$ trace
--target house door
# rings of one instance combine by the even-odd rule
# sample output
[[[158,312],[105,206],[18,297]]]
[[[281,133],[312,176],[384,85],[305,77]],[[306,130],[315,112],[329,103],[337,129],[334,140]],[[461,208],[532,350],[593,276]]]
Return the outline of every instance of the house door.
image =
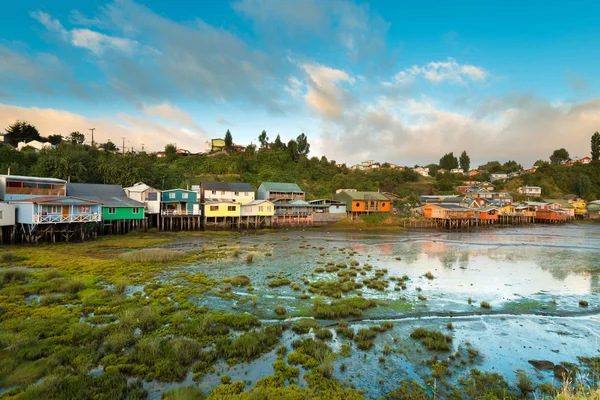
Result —
[[[62,214],[63,220],[68,218],[69,214],[69,206],[62,206]]]
[[[193,215],[200,215],[200,211],[199,204],[193,204]]]

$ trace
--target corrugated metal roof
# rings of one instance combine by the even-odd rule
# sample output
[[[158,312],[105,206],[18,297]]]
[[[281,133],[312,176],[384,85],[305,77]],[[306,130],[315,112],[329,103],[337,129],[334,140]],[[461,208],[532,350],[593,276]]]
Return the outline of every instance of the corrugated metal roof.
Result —
[[[0,175],[0,179],[1,178],[20,180],[25,180],[42,182],[53,183],[67,183],[67,181],[65,180],[55,178],[37,177],[28,176],[10,175]]]
[[[48,196],[46,197],[34,197],[29,199],[11,200],[10,203],[31,203],[38,204],[42,203],[49,204],[58,204],[67,205],[59,200],[76,200],[71,202],[71,204],[100,204],[100,202],[95,200],[91,199],[69,196]]]
[[[144,207],[144,204],[127,197],[124,190],[120,185],[104,184],[69,183],[67,185],[67,195],[100,202],[103,206],[112,207]]]
[[[389,201],[389,200],[386,196],[381,193],[377,192],[361,192],[363,191],[351,192],[344,191],[339,193],[339,194],[343,194],[349,197],[353,200],[370,200]]]
[[[300,193],[304,193],[300,187],[295,183],[268,182],[262,182],[261,186],[262,185],[264,189],[270,192],[283,192]]]

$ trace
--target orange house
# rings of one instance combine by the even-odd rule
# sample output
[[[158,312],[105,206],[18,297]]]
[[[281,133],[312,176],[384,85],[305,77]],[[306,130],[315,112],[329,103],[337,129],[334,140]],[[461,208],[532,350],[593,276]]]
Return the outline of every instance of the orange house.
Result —
[[[390,199],[381,193],[377,192],[369,192],[347,191],[343,190],[334,195],[334,199],[345,203],[348,212],[357,213],[389,213],[392,209]]]
[[[424,217],[429,218],[459,219],[471,219],[475,218],[475,210],[458,206],[459,205],[441,204],[429,204],[421,207]]]

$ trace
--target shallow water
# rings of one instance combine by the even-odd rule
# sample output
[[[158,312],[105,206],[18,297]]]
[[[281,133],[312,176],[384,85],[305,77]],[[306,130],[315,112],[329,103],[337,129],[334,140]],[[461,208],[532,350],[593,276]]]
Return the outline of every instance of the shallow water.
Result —
[[[268,288],[269,275],[279,275],[297,283],[302,290],[309,288],[302,281],[338,280],[336,273],[313,273],[314,269],[328,262],[335,263],[357,261],[362,269],[367,262],[374,269],[354,278],[359,282],[374,275],[376,269],[387,268],[386,278],[407,275],[406,290],[394,290],[395,282],[391,282],[385,292],[364,288],[343,295],[349,297],[361,292],[363,297],[381,300],[388,303],[365,311],[361,319],[355,319],[350,326],[356,328],[377,324],[386,319],[395,321],[394,329],[377,336],[374,348],[365,353],[353,347],[351,358],[338,357],[335,376],[374,397],[384,395],[399,384],[400,380],[410,378],[423,382],[432,370],[422,363],[433,356],[410,338],[410,332],[418,326],[453,334],[453,351],[467,348],[467,342],[481,354],[473,363],[457,368],[448,380],[453,381],[473,367],[503,374],[510,382],[515,380],[515,369],[524,369],[540,381],[553,380],[552,372],[537,371],[528,362],[531,358],[555,362],[577,362],[577,356],[600,355],[600,225],[569,225],[565,226],[534,226],[463,233],[447,233],[418,231],[380,232],[329,232],[325,230],[248,232],[221,237],[185,238],[169,246],[184,249],[210,248],[224,245],[242,250],[241,256],[189,265],[185,270],[205,273],[209,278],[220,279],[242,274],[250,277],[254,291],[249,293],[245,288],[233,288],[233,298],[224,298],[213,292],[195,300],[213,309],[256,314],[267,323],[279,317],[272,310],[278,305],[285,306],[290,317],[309,316],[312,309],[312,299],[299,300],[300,292],[286,286]],[[277,359],[272,351],[249,365],[238,365],[230,369],[224,364],[218,369],[236,379],[252,382],[272,372],[271,363]],[[199,385],[207,390],[218,384],[218,376],[209,373]],[[386,344],[394,350],[383,363],[377,360]],[[328,342],[335,350],[348,341],[335,337]],[[146,383],[154,397],[166,387]],[[290,343],[297,335],[286,332],[283,343]],[[254,253],[253,263],[248,264],[244,259],[248,252]],[[484,309],[479,306],[480,301],[490,302],[492,309]],[[588,300],[589,307],[580,307],[579,300]],[[451,321],[455,329],[450,333],[445,327]],[[348,368],[342,373],[338,368],[342,362]],[[258,300],[255,308],[250,300],[254,295]],[[426,272],[432,272],[434,279],[423,277]],[[320,321],[324,326],[337,321]],[[419,294],[426,297],[426,301],[418,299]]]

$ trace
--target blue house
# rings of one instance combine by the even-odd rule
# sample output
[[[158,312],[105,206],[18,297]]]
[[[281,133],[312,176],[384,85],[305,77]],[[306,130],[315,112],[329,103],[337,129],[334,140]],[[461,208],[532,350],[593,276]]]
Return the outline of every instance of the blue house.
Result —
[[[161,193],[161,215],[201,215],[199,200],[198,202],[198,192],[182,189],[174,189],[170,190],[166,190]]]

